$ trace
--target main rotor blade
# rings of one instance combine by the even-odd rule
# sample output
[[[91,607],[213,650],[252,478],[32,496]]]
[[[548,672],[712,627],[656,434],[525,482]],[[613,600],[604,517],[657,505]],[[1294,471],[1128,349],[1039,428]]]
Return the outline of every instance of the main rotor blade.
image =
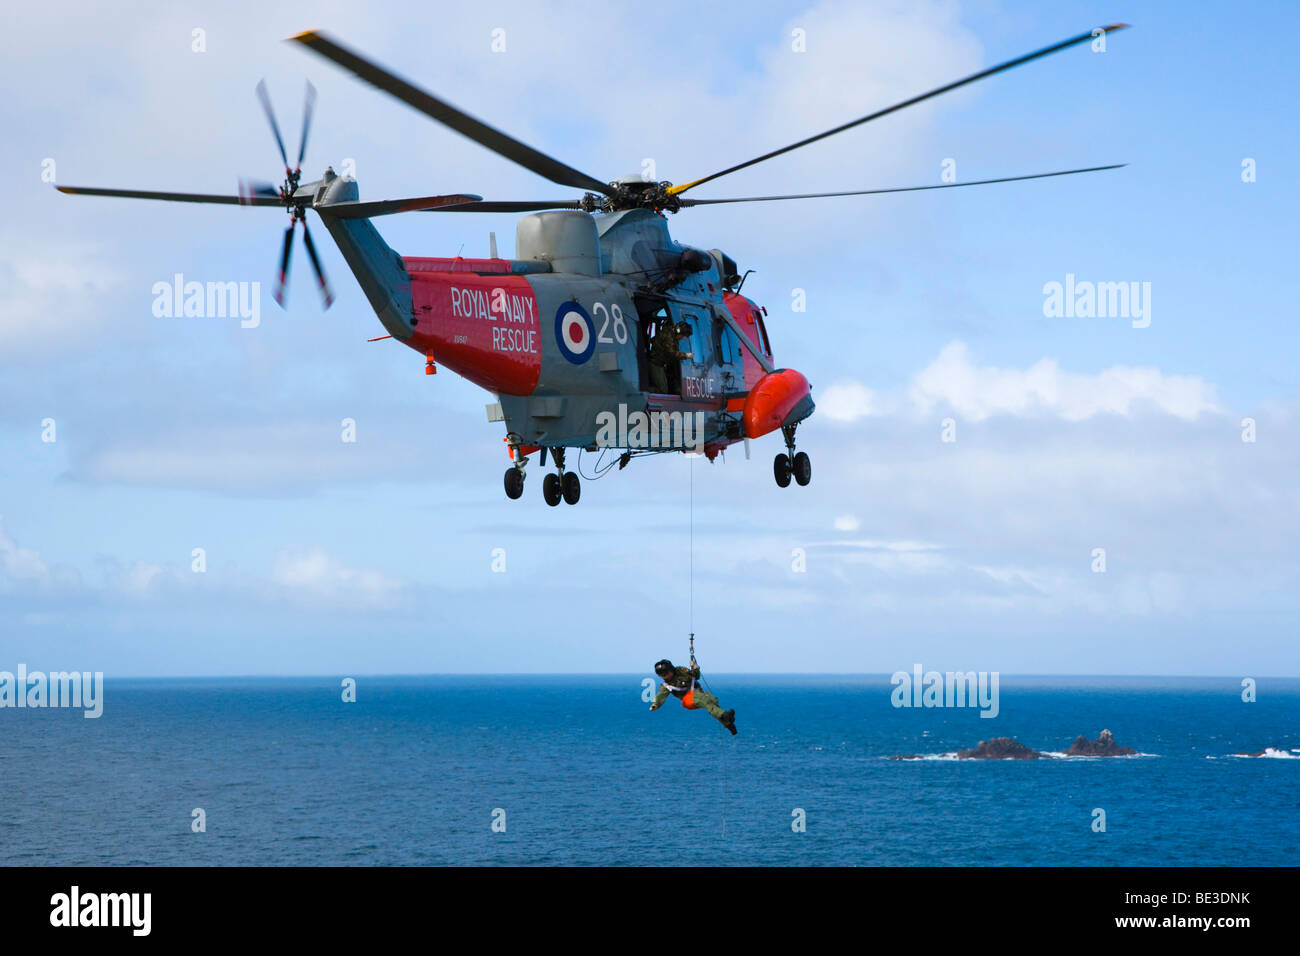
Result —
[[[55,186],[60,192],[69,194],[103,196],[166,201],[264,206],[283,206],[284,202],[277,196],[273,197],[259,193],[247,196],[131,190],[68,186]]]
[[[285,147],[264,80],[259,80],[255,90],[257,94],[274,135],[286,172],[289,168]]]
[[[451,207],[468,204],[476,205],[483,197],[470,194],[451,194],[429,197],[378,201],[341,203],[332,205],[323,205],[317,208],[318,213],[346,219],[367,218],[409,211],[416,211]]]
[[[1036,174],[963,182],[839,192],[714,199],[684,199],[680,202],[683,207],[718,204],[791,200],[856,196],[952,188],[1038,179],[1123,168],[1126,164],[1109,165]]]
[[[669,193],[675,195],[702,184],[818,141],[979,80],[1005,71],[1078,44],[1094,39],[1092,30],[1071,38],[976,73],[834,128],[696,180],[669,188]],[[1126,28],[1128,24],[1115,24],[1100,29],[1107,33]]]
[[[283,243],[282,253],[277,283],[274,292],[274,298],[281,307],[285,307],[285,299],[292,246],[296,222],[291,220],[290,224],[285,233]]]
[[[333,302],[333,296],[321,265],[305,219],[303,223],[304,231],[304,241],[309,258],[317,279],[323,300],[323,308],[327,310]]]
[[[399,99],[435,120],[504,157],[558,184],[608,195],[614,195],[610,186],[543,153],[489,126],[371,62],[316,31],[306,31],[290,38],[357,75],[361,79]]]
[[[273,184],[258,180],[241,178],[239,182],[239,193],[241,204],[250,205],[250,201],[257,198],[269,199],[282,206],[284,203],[280,196],[280,190]]]
[[[304,108],[303,125],[296,168],[300,169],[305,155],[305,150],[314,110],[316,90],[309,80],[306,85]]]
[[[557,201],[480,201],[429,209],[424,211],[446,212],[501,213],[527,212],[556,209],[581,209],[579,201],[567,200]]]

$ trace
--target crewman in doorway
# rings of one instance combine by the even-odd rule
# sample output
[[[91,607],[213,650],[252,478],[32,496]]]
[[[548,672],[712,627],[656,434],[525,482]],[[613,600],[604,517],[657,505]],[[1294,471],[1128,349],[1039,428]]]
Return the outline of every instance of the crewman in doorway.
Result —
[[[680,700],[686,709],[705,709],[735,736],[738,732],[734,723],[734,710],[723,711],[716,697],[697,685],[701,674],[698,664],[692,659],[691,667],[675,667],[670,660],[664,659],[656,663],[655,672],[663,682],[650,707],[651,711],[657,710],[666,700],[670,694]]]
[[[650,375],[652,389],[658,394],[671,394],[670,366],[680,368],[677,364],[683,359],[693,358],[693,353],[680,351],[678,340],[692,335],[690,324],[681,321],[675,325],[665,319],[661,319],[651,347]]]

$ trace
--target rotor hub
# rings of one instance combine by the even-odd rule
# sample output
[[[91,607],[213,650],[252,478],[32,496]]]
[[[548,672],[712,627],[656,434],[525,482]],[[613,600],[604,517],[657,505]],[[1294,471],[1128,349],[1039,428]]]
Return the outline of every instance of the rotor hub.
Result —
[[[290,170],[286,167],[285,174],[285,180],[280,189],[281,198],[292,213],[295,208],[294,197],[297,191],[301,177],[301,168]]]
[[[612,213],[631,209],[644,208],[657,213],[666,212],[678,212],[682,207],[682,201],[670,191],[672,183],[667,181],[649,182],[629,177],[609,183],[611,194],[603,195],[587,192],[579,202],[580,208],[587,213],[599,212]]]

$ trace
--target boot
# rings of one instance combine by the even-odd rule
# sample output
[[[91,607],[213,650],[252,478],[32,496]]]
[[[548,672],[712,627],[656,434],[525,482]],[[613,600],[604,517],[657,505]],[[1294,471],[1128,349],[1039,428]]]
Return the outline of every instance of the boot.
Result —
[[[722,716],[721,721],[725,727],[729,730],[732,735],[737,735],[738,732],[734,724],[734,708],[724,712]]]

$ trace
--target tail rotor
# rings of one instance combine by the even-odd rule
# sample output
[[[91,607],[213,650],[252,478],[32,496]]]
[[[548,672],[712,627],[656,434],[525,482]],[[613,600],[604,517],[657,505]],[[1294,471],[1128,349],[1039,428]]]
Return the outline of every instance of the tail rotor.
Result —
[[[306,84],[300,145],[295,165],[291,168],[289,164],[283,138],[270,99],[264,79],[257,84],[257,95],[272,131],[285,169],[285,181],[278,191],[271,184],[250,180],[241,181],[240,195],[252,197],[279,197],[290,214],[290,223],[284,234],[280,263],[274,298],[280,306],[284,307],[293,246],[294,233],[298,224],[302,224],[305,247],[322,296],[324,309],[328,309],[333,301],[333,296],[305,219],[305,203],[297,194],[301,177],[301,171],[315,106],[316,92],[310,81]]]
[[[285,141],[264,79],[256,85],[256,95],[272,133],[285,172],[281,185],[255,179],[240,179],[237,194],[207,193],[55,185],[60,193],[157,201],[283,208],[290,218],[282,240],[274,298],[284,308],[294,244],[294,233],[301,222],[307,254],[326,310],[335,299],[305,218],[309,207],[323,217],[338,220],[366,219],[414,211],[455,209],[476,212],[528,211],[556,206],[550,202],[484,203],[482,197],[468,192],[361,202],[356,200],[356,189],[335,191],[325,189],[337,178],[332,169],[326,169],[320,180],[302,184],[302,168],[314,116],[317,92],[309,81],[305,86],[300,142],[294,165],[290,165]]]

